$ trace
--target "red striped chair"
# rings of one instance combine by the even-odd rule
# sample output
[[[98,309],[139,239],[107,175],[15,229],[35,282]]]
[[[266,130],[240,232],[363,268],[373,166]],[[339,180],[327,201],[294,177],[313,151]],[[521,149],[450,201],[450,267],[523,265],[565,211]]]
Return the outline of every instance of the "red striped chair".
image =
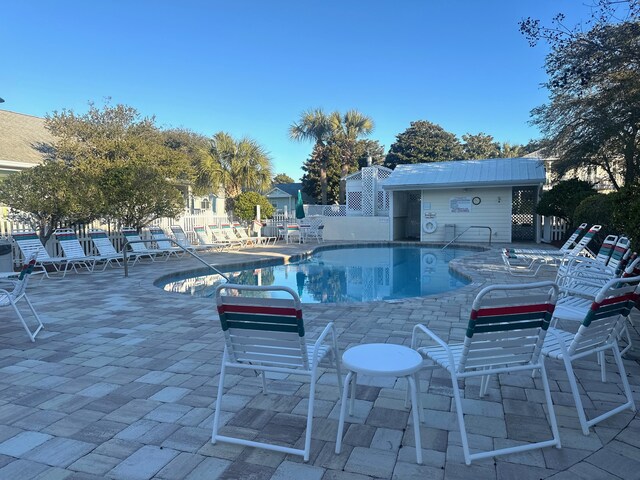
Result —
[[[635,412],[636,408],[623,363],[617,340],[626,326],[626,320],[639,298],[640,290],[640,277],[628,277],[608,281],[596,296],[576,333],[572,333],[556,328],[549,328],[550,335],[545,339],[542,352],[545,356],[563,361],[566,370],[581,426],[584,434],[589,435],[589,427],[627,409]],[[604,352],[610,350],[619,370],[623,393],[626,397],[626,402],[588,421],[586,417],[572,364],[576,360],[595,354],[600,359],[602,380],[606,381]]]
[[[559,288],[552,282],[538,282],[524,285],[497,285],[487,287],[480,291],[473,303],[471,315],[463,343],[448,345],[424,325],[416,325],[413,330],[412,345],[427,361],[424,369],[443,368],[450,374],[465,461],[468,466],[473,460],[552,446],[560,448],[560,439],[541,349],[551,320]],[[521,371],[540,371],[547,407],[548,419],[552,434],[552,439],[471,454],[465,424],[461,393],[458,384],[459,379],[481,377],[480,395],[485,396],[491,375]],[[434,346],[421,346],[420,342],[426,337],[437,344]]]
[[[336,369],[338,390],[342,392],[339,354],[333,322],[327,325],[314,343],[306,343],[300,299],[294,291],[286,287],[273,286],[269,287],[223,284],[216,289],[217,308],[225,340],[225,344],[215,408],[212,443],[219,441],[271,450],[303,456],[305,461],[309,461],[315,392],[319,363],[326,358]],[[271,372],[310,376],[310,391],[304,448],[298,449],[219,434],[224,384],[227,368],[248,369],[262,374],[263,393],[267,393],[266,372]],[[279,298],[268,298],[272,295]]]

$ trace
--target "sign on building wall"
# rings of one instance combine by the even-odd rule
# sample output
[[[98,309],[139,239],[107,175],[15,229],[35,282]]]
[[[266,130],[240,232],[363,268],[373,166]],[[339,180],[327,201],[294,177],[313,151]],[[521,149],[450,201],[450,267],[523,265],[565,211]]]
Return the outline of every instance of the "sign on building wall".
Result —
[[[472,206],[472,201],[471,197],[454,197],[449,200],[450,206],[450,213],[470,213]]]

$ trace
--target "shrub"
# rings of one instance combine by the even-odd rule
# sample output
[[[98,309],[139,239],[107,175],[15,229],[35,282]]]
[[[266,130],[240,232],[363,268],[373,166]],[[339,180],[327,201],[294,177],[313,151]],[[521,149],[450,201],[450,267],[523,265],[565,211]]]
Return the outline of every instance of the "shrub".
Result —
[[[599,224],[603,227],[599,235],[604,238],[606,235],[613,234],[618,235],[619,231],[614,222],[614,214],[615,202],[617,194],[597,194],[586,198],[575,208],[574,216],[576,223],[586,223],[590,225]]]
[[[574,179],[559,182],[551,189],[543,193],[536,208],[536,214],[547,216],[555,216],[564,219],[569,223],[570,229],[574,227],[577,221],[583,221],[575,215],[575,211],[578,205],[586,198],[596,194],[597,193],[590,182]]]
[[[260,204],[261,212],[261,217],[269,218],[272,217],[275,210],[266,197],[256,192],[243,192],[235,198],[234,206],[233,210],[235,215],[239,218],[246,221],[250,221],[255,218],[255,206]]]
[[[634,184],[623,188],[615,194],[614,201],[613,222],[618,231],[618,235],[624,234],[632,239],[632,247],[637,250],[640,246],[640,185]]]

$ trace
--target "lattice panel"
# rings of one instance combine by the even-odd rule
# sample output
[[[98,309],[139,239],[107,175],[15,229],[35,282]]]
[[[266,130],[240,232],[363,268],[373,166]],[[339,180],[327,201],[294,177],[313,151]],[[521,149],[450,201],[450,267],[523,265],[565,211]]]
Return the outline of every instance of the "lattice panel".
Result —
[[[382,215],[387,214],[389,210],[389,192],[379,190],[376,193],[376,215]]]
[[[512,241],[531,241],[535,240],[535,208],[537,197],[537,187],[514,187],[512,191]]]
[[[376,170],[371,167],[366,167],[361,170],[362,184],[362,216],[373,216],[375,212],[374,209],[376,182]]]
[[[362,201],[363,193],[359,191],[352,191],[348,192],[347,199],[347,212],[351,212],[355,211],[360,212],[362,211]]]
[[[413,192],[409,192],[408,197],[407,195],[409,205],[410,204],[419,203],[421,200],[421,192],[417,191],[415,192],[411,191]]]

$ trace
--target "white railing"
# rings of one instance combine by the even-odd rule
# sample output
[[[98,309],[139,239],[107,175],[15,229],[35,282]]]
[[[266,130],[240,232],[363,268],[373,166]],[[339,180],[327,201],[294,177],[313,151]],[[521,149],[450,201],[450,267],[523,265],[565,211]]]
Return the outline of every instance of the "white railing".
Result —
[[[543,229],[542,242],[549,243],[562,240],[563,239],[567,229],[567,225],[566,221],[560,218],[556,217],[552,217],[545,216],[543,219]]]

